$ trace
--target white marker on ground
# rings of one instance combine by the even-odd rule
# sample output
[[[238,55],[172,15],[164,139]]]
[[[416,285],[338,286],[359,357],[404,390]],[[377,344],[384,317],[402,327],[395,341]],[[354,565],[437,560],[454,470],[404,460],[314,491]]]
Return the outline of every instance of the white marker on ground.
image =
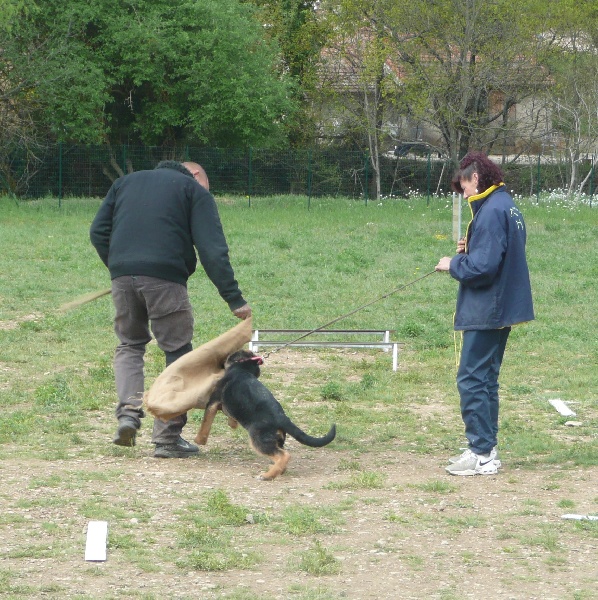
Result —
[[[106,552],[108,523],[105,521],[90,521],[88,525],[85,552],[85,561],[106,561]]]

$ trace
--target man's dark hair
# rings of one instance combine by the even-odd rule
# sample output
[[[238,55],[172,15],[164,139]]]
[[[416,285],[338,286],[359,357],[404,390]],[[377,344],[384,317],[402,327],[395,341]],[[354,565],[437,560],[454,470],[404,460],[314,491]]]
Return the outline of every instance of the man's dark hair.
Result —
[[[165,160],[158,163],[158,165],[154,168],[158,169],[165,168],[176,170],[180,172],[193,178],[193,175],[184,165],[177,161],[169,160]]]

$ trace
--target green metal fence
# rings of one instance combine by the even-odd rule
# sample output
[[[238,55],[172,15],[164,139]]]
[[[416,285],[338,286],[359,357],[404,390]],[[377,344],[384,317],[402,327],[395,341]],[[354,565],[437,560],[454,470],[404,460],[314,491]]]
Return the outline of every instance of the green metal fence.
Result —
[[[246,197],[291,194],[311,196],[342,196],[370,200],[376,198],[377,185],[368,153],[340,151],[336,149],[289,150],[194,148],[188,147],[176,150],[145,146],[91,146],[56,144],[33,156],[25,151],[18,149],[0,161],[0,192],[10,192],[21,198],[54,197],[103,197],[116,177],[131,170],[152,169],[161,160],[191,160],[202,164],[208,173],[211,190],[216,195],[241,195]],[[453,164],[435,154],[395,156],[389,152],[379,157],[381,197],[407,197],[415,193],[429,197],[449,193]],[[503,167],[507,184],[513,193],[528,196],[539,195],[542,191],[567,188],[570,174],[567,162],[554,157],[539,156]],[[584,192],[592,197],[596,188],[598,176],[591,161],[587,160],[579,166],[580,180],[586,180]]]

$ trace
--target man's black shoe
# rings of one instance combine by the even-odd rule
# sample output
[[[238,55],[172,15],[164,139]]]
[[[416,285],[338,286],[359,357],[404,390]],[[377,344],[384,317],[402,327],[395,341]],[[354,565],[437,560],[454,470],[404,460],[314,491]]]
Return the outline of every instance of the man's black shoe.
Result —
[[[135,419],[131,417],[121,417],[118,421],[118,427],[117,432],[113,440],[114,444],[122,446],[131,447],[135,445],[136,434],[139,426]]]
[[[188,442],[179,436],[178,440],[174,443],[168,444],[164,444],[156,443],[155,446],[154,457],[161,458],[186,458],[195,455],[199,453],[199,447]]]

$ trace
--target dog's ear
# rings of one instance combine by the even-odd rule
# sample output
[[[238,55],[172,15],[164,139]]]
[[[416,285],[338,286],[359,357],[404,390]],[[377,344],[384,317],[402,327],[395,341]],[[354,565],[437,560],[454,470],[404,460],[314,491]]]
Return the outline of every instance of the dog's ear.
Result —
[[[224,365],[227,367],[237,362],[243,358],[244,352],[245,351],[241,350],[233,353],[229,355],[228,356],[225,361]]]

